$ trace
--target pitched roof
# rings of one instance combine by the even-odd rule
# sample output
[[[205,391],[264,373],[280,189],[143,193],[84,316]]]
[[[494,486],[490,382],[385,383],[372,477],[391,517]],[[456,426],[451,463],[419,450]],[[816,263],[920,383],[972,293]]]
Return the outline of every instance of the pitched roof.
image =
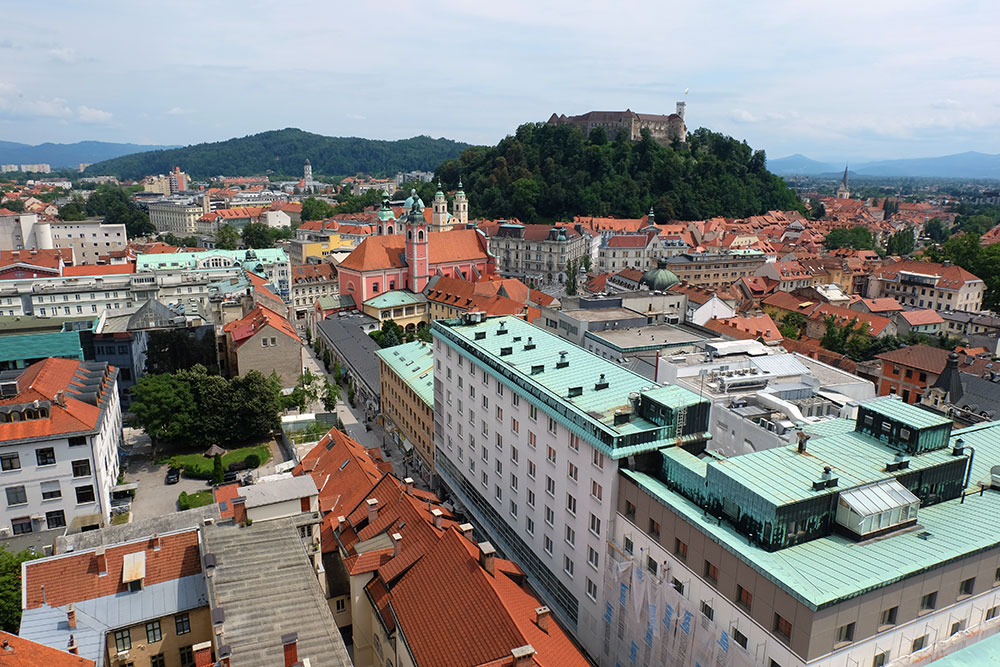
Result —
[[[324,262],[323,263],[311,264],[295,265],[291,267],[292,280],[293,284],[311,283],[327,281],[332,281],[336,279],[336,269],[332,264]]]
[[[951,353],[947,350],[922,344],[904,347],[877,355],[877,359],[925,371],[939,375],[946,365],[948,356]]]
[[[280,304],[282,301],[271,289],[266,277],[257,274],[247,269],[246,274],[253,287],[254,292],[259,295],[272,300]]]
[[[3,644],[0,648],[0,663],[5,667],[93,667],[96,663],[91,660],[29,640],[7,632],[0,631],[0,640]]]
[[[772,318],[766,314],[756,316],[727,318],[719,320],[728,327],[753,335],[755,338],[760,337],[766,342],[775,342],[781,340],[783,336]]]
[[[781,291],[777,291],[762,300],[761,305],[766,306],[770,306],[794,312],[800,312],[806,314],[810,313],[816,308],[819,303],[818,301],[804,299],[788,292]]]
[[[937,311],[930,309],[919,310],[903,311],[899,313],[899,316],[912,326],[930,325],[937,324],[944,324],[943,318],[939,315]]]
[[[292,471],[294,475],[310,474],[319,490],[319,507],[322,512],[327,513],[335,520],[338,515],[345,514],[356,507],[365,497],[368,492],[383,475],[369,451],[339,430],[333,429],[323,437]]]
[[[107,574],[98,573],[97,558],[94,548],[26,562],[24,566],[23,595],[24,609],[32,609],[47,605],[53,607],[126,592],[129,585],[123,581],[123,571],[126,554],[145,553],[145,573],[142,585],[148,586],[201,573],[198,530],[187,531],[159,536],[160,548],[156,551],[151,538],[105,547]]]
[[[958,289],[968,282],[976,281],[983,282],[980,278],[968,271],[956,265],[948,265],[907,259],[882,267],[877,273],[878,277],[884,280],[896,280],[900,272],[910,272],[925,275],[937,276],[936,287],[940,289]]]
[[[867,307],[870,312],[878,313],[902,311],[904,307],[894,298],[888,297],[870,299],[862,298],[859,300]]]
[[[607,247],[612,248],[645,248],[649,241],[649,237],[644,234],[636,234],[632,235],[620,235],[612,236],[607,242]]]
[[[16,264],[21,264],[57,272],[61,265],[67,262],[72,262],[73,256],[72,248],[62,249],[22,250],[0,250],[0,270],[4,270]]]
[[[864,325],[867,333],[873,336],[879,336],[892,321],[888,318],[827,303],[821,303],[809,315],[809,319],[823,319],[832,316],[841,324],[846,324],[855,319]]]
[[[449,530],[424,557],[388,594],[392,610],[401,627],[417,663],[446,667],[463,667],[485,665],[509,659],[513,649],[528,645],[535,649],[534,664],[542,666],[570,667],[590,664],[554,619],[550,618],[547,632],[542,631],[535,622],[535,610],[542,605],[525,587],[523,574],[512,562],[494,558],[494,574],[489,574],[479,565],[477,548],[455,530]]]
[[[63,267],[63,277],[106,275],[123,275],[135,273],[135,262],[130,262],[125,264],[84,265]]]
[[[404,254],[406,241],[403,235],[388,235],[386,236],[368,236],[340,263],[340,268],[362,272],[406,267]],[[456,229],[444,232],[428,232],[428,260],[430,265],[486,259],[488,255],[485,248],[484,238],[477,230],[465,229]]]
[[[285,317],[262,305],[259,304],[242,318],[226,324],[224,330],[231,338],[234,344],[239,347],[266,326],[270,326],[299,342],[300,340],[293,327]]]

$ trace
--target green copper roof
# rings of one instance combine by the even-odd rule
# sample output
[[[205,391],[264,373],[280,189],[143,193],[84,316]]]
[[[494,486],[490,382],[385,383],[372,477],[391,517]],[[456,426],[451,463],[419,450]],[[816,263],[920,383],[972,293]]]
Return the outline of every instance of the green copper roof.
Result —
[[[407,290],[392,290],[369,299],[362,304],[366,306],[380,309],[387,308],[400,307],[419,304],[427,301],[426,297],[422,294],[416,294]]]
[[[855,420],[846,418],[833,418],[813,424],[807,424],[803,425],[803,431],[815,437],[822,437],[844,433],[854,432],[855,428]]]
[[[863,406],[892,419],[897,420],[916,429],[935,427],[951,424],[952,420],[927,410],[890,396],[885,396],[865,402]]]
[[[79,331],[60,332],[38,333],[0,336],[0,361],[6,362],[37,359],[47,357],[59,357],[84,360]]]
[[[433,408],[434,400],[433,377],[433,347],[429,344],[419,341],[413,342],[379,350],[376,353],[392,370],[403,381],[416,393],[425,404]]]
[[[136,272],[145,271],[175,269],[188,269],[195,268],[200,260],[222,256],[233,260],[241,264],[259,262],[266,264],[289,262],[284,250],[277,248],[265,248],[267,249],[221,250],[152,254],[142,254],[138,256],[136,264]]]

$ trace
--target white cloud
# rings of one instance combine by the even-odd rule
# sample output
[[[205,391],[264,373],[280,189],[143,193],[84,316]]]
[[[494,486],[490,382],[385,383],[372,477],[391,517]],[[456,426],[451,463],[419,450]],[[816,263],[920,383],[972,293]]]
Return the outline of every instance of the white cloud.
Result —
[[[183,115],[193,113],[193,110],[184,108],[177,106],[175,106],[166,111],[166,115]]]
[[[112,117],[112,113],[83,105],[82,105],[77,108],[79,120],[85,123],[107,123]]]
[[[62,63],[71,63],[76,62],[77,59],[75,51],[71,48],[67,48],[53,48],[48,50],[48,54],[51,60]]]
[[[745,109],[733,109],[731,115],[732,119],[737,122],[744,123],[751,123],[756,122],[760,119]]]

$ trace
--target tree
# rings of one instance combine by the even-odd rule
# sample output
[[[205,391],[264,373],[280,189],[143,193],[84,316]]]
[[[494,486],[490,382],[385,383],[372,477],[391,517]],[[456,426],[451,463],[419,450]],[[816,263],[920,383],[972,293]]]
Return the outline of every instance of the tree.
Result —
[[[824,242],[824,246],[829,250],[847,247],[862,250],[875,250],[875,241],[870,231],[866,228],[862,226],[855,226],[848,229],[844,228],[833,229],[827,236]]]
[[[819,199],[811,199],[809,203],[808,216],[810,220],[818,220],[823,218],[826,214],[825,205]]]
[[[88,216],[102,216],[107,224],[124,224],[128,238],[150,235],[157,232],[150,222],[148,214],[137,207],[131,200],[127,192],[119,186],[104,183],[91,193],[86,202],[86,211]]]
[[[328,371],[331,361],[331,354],[329,348],[323,350],[323,360],[324,366]]]
[[[429,343],[433,342],[433,337],[429,326],[425,326],[423,327],[417,327],[416,332],[415,339],[425,343]]]
[[[215,239],[217,248],[225,250],[235,250],[239,247],[240,235],[238,231],[230,225],[228,224],[222,226],[217,230]]]
[[[334,212],[334,207],[322,200],[317,199],[313,197],[308,197],[302,201],[301,221],[317,220],[321,220],[332,216]]]
[[[909,255],[914,249],[914,237],[912,229],[908,228],[901,229],[890,237],[887,244],[887,253],[891,255],[897,255],[902,256]]]
[[[59,219],[66,221],[80,221],[85,220],[87,216],[85,208],[79,202],[73,201],[59,208]]]
[[[218,485],[224,483],[225,471],[223,466],[221,454],[216,453],[213,458],[214,458],[213,462],[212,483]]]
[[[566,294],[569,296],[573,296],[577,294],[578,272],[577,263],[571,260],[567,265],[565,269],[566,277]]]
[[[806,319],[804,313],[790,312],[783,317],[779,325],[779,330],[784,338],[799,339],[806,325]]]
[[[324,378],[321,396],[325,412],[331,413],[335,411],[337,403],[340,399],[340,387],[336,384],[330,382],[328,378]]]
[[[188,384],[172,375],[146,375],[131,389],[132,401],[130,409],[134,416],[134,424],[142,428],[150,437],[155,445],[160,442],[173,442],[184,438],[195,426],[197,419],[196,406]]]
[[[25,206],[23,201],[19,199],[13,199],[2,203],[2,207],[16,213],[23,213],[25,209]]]
[[[351,407],[355,407],[355,398],[356,394],[353,379],[348,380],[348,400],[351,406]]]
[[[380,330],[370,332],[369,335],[380,347],[385,348],[393,347],[402,343],[404,339],[404,332],[402,328],[392,320],[388,319],[383,322]]]
[[[339,360],[335,360],[333,369],[332,374],[334,381],[338,385],[342,383],[342,373],[340,365]]]
[[[11,633],[18,633],[20,624],[21,611],[22,583],[21,579],[22,563],[39,557],[42,555],[33,553],[27,549],[16,553],[7,550],[6,546],[0,546],[0,630]]]
[[[933,218],[924,225],[924,234],[934,241],[939,243],[945,241],[949,236],[949,232],[942,221],[938,218]]]
[[[587,273],[589,273],[591,269],[591,257],[589,254],[585,254],[582,259],[584,268]]]
[[[305,336],[307,344],[310,344],[312,340],[312,336],[311,327],[307,326],[305,330]]]
[[[243,228],[242,237],[244,247],[257,249],[262,248],[273,248],[274,242],[268,227],[262,223],[249,223]]]

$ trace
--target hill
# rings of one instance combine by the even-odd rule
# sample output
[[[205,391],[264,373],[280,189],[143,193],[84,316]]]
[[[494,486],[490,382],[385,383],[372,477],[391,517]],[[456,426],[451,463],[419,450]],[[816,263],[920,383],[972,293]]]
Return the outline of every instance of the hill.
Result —
[[[473,215],[494,218],[513,216],[524,222],[535,222],[572,219],[573,214],[637,218],[647,213],[651,204],[658,220],[679,219],[703,219],[715,216],[743,217],[777,209],[793,209],[800,205],[795,195],[782,180],[765,169],[765,154],[731,138],[701,128],[691,134],[687,143],[676,148],[661,146],[648,136],[635,143],[625,140],[608,141],[600,130],[585,138],[577,127],[527,123],[494,147],[472,147],[439,168],[438,176],[453,187],[462,177]]]
[[[1000,156],[970,151],[963,153],[936,157],[901,159],[874,161],[850,165],[850,174],[859,176],[912,177],[990,179],[1000,179]],[[776,174],[785,175],[838,176],[842,173],[844,165],[816,161],[801,155],[797,154],[787,157],[768,161],[768,168]]]
[[[85,170],[88,175],[114,175],[124,178],[135,179],[154,174],[165,173],[177,165],[194,178],[205,178],[218,175],[237,176],[261,175],[269,172],[277,176],[301,177],[304,161],[309,158],[315,175],[344,176],[360,173],[393,175],[398,171],[431,170],[440,163],[458,155],[469,144],[423,136],[403,140],[389,141],[354,138],[329,137],[289,128],[224,141],[130,155],[95,164]]]
[[[77,168],[80,163],[93,163],[139,152],[173,148],[175,146],[142,145],[127,143],[114,143],[95,141],[83,141],[69,144],[45,143],[38,145],[32,145],[14,142],[0,141],[0,163],[10,163],[27,164],[46,163],[55,168]]]

